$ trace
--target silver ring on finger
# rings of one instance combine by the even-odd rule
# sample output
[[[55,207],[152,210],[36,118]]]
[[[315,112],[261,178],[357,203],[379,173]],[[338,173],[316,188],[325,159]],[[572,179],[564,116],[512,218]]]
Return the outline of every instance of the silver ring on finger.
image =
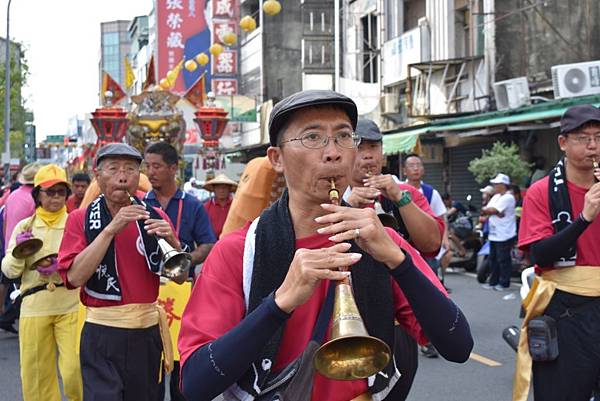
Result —
[[[354,239],[358,239],[360,236],[360,230],[359,228],[355,228],[354,231]]]

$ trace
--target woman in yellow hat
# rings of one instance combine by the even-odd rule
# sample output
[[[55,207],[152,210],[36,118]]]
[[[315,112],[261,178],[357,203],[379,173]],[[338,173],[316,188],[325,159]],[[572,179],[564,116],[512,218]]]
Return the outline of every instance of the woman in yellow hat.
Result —
[[[21,278],[21,311],[19,323],[19,333],[22,388],[24,401],[61,401],[56,364],[58,352],[58,365],[62,379],[65,396],[70,401],[82,400],[82,382],[79,361],[76,351],[78,291],[67,289],[57,271],[57,255],[61,241],[67,216],[65,203],[70,191],[65,171],[57,165],[51,164],[43,167],[36,173],[32,195],[36,204],[36,210],[33,216],[19,222],[13,232],[2,265],[2,271],[9,278]],[[42,240],[43,244],[41,249],[32,255],[27,256],[20,252],[16,252],[17,258],[12,254],[17,244],[32,237]]]

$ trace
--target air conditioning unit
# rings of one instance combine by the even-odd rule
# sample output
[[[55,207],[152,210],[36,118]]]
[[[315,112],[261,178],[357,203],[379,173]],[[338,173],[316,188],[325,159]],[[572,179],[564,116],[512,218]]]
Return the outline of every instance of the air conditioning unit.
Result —
[[[566,98],[596,94],[600,94],[600,61],[586,62],[553,66],[551,69],[553,84],[555,98]]]
[[[497,107],[498,110],[514,109],[523,106],[531,104],[529,88],[528,82],[526,77],[520,77],[512,79],[497,82],[493,84],[493,89]]]
[[[398,94],[392,93],[387,93],[382,95],[380,100],[381,102],[381,114],[394,114],[399,112],[399,98]]]

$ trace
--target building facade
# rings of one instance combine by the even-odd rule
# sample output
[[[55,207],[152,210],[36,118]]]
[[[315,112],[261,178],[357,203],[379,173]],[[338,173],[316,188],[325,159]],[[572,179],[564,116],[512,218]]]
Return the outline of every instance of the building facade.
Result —
[[[99,68],[99,93],[101,98],[102,80],[103,71],[107,73],[123,88],[125,88],[125,59],[130,55],[131,41],[128,31],[131,21],[127,20],[108,21],[101,23],[101,42]]]

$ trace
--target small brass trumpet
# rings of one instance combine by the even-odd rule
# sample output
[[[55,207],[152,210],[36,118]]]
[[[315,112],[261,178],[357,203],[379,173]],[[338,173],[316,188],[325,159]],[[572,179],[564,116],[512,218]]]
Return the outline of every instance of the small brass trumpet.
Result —
[[[189,253],[178,251],[163,238],[156,236],[159,248],[162,254],[161,263],[161,275],[170,279],[176,278],[182,274],[189,272],[192,263],[192,259]],[[139,204],[133,196],[129,195],[132,204]]]
[[[43,246],[43,242],[40,238],[35,238],[31,232],[32,225],[35,219],[35,214],[25,228],[24,227],[25,231],[17,235],[16,239],[17,245],[13,249],[12,254],[14,258],[20,259],[24,259],[37,253]]]
[[[331,339],[317,350],[314,359],[314,365],[317,371],[329,378],[335,380],[354,380],[367,378],[382,370],[390,362],[391,352],[387,344],[378,338],[369,336],[355,301],[349,279],[336,282]],[[339,205],[339,192],[335,186],[335,181],[331,179],[330,199],[332,204]]]

